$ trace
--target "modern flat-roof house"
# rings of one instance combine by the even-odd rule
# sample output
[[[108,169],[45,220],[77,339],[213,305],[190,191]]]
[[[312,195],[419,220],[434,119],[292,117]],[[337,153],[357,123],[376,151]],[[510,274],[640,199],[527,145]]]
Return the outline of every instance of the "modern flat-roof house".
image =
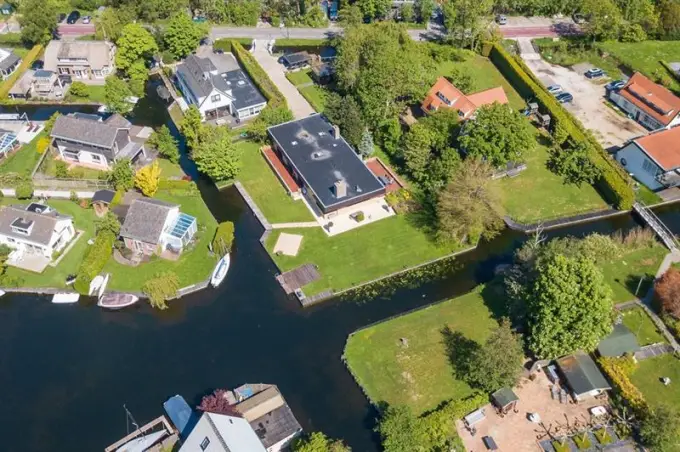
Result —
[[[665,87],[655,83],[637,71],[621,89],[609,91],[609,99],[645,127],[652,130],[675,125],[680,123],[680,99]]]
[[[15,250],[9,261],[10,265],[13,260],[19,260],[28,255],[35,255],[46,258],[49,262],[54,252],[62,250],[73,238],[75,234],[72,217],[60,214],[47,205],[36,203],[32,203],[28,205],[11,205],[0,209],[0,243],[7,245]]]
[[[92,81],[102,83],[107,76],[115,72],[115,46],[109,41],[85,41],[51,40],[45,49],[44,56],[44,69],[59,74],[69,75],[73,78],[85,82]]]
[[[680,124],[668,129],[660,129],[649,134],[632,140],[625,144],[616,154],[616,160],[624,167],[626,171],[651,190],[655,191],[680,185]]]
[[[284,55],[280,58],[280,62],[285,66],[287,70],[294,70],[306,67],[310,65],[313,59],[311,54],[307,52],[303,51],[302,52],[292,53]]]
[[[314,114],[305,118],[270,127],[268,132],[273,142],[275,151],[313,208],[320,210],[319,215],[330,219],[344,209],[351,208],[357,210],[361,203],[385,195],[385,187],[371,171],[340,134],[339,128],[332,125],[322,114]]]
[[[180,211],[178,205],[150,198],[140,198],[133,201],[126,214],[120,233],[127,248],[139,256],[157,254],[163,256],[166,250],[178,255],[186,245],[190,242],[197,230],[197,222],[195,218]]]
[[[201,450],[221,452],[278,452],[284,450],[303,430],[276,385],[259,384],[247,384],[227,394],[231,398],[233,413],[220,413],[204,412],[197,424],[191,431],[180,449],[180,452],[197,451]]]
[[[611,390],[611,387],[602,374],[594,361],[589,355],[582,351],[579,351],[575,353],[561,358],[556,361],[558,367],[571,391],[572,395],[576,401],[581,401],[598,395],[607,390]]]
[[[475,93],[467,96],[444,77],[439,77],[436,82],[429,91],[422,103],[421,107],[424,112],[434,112],[441,108],[449,108],[457,110],[459,115],[462,120],[466,120],[472,118],[477,109],[485,105],[489,105],[495,102],[502,104],[508,104],[507,96],[502,87],[497,87]]]
[[[105,121],[94,115],[73,115],[61,115],[56,120],[50,135],[53,140],[52,145],[59,153],[62,159],[68,163],[100,169],[110,169],[114,162],[123,158],[127,158],[134,162],[139,159],[146,156],[143,140],[133,140],[131,134],[133,127],[129,121],[117,114],[112,115]]]
[[[14,72],[21,63],[21,58],[10,50],[0,49],[0,76],[4,79]]]
[[[236,69],[220,72],[211,59],[190,55],[177,67],[176,80],[187,103],[198,108],[204,121],[230,115],[240,120],[256,116],[266,105],[266,100],[253,84],[247,75],[240,69]]]

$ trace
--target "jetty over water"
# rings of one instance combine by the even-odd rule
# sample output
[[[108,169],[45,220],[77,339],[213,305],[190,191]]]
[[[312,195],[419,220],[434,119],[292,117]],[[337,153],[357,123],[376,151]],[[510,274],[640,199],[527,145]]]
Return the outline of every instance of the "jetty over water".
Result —
[[[650,226],[657,235],[671,252],[677,252],[680,248],[680,244],[675,237],[675,236],[656,215],[653,211],[643,204],[639,202],[635,202],[633,205],[633,209],[643,220],[646,224]]]

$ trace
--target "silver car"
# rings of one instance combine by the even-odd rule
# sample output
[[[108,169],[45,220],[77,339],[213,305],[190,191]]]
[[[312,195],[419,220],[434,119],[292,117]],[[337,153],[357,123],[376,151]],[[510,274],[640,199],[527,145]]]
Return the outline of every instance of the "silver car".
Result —
[[[547,87],[547,91],[551,94],[556,95],[562,92],[563,90],[563,88],[559,85],[555,84]]]

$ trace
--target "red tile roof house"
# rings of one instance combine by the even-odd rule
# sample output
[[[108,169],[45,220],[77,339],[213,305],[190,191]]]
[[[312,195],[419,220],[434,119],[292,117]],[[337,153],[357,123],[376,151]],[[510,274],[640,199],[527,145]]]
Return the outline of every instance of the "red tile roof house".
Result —
[[[680,99],[664,87],[653,82],[640,73],[636,72],[621,89],[609,91],[609,99],[641,124],[651,130],[672,126],[680,123]]]
[[[440,107],[457,109],[462,120],[466,120],[472,118],[475,112],[479,107],[497,102],[503,104],[509,103],[507,97],[502,87],[497,87],[483,91],[468,95],[463,93],[444,77],[440,77],[429,91],[421,105],[424,112],[432,112],[437,111]]]
[[[680,185],[680,125],[666,129],[662,129],[652,132],[648,135],[631,140],[616,153],[616,160],[636,179],[652,190],[659,190]]]

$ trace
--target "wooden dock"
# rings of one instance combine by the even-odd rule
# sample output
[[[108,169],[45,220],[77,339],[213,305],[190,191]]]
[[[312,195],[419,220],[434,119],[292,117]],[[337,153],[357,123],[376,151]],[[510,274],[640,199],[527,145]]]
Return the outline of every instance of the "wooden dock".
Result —
[[[314,264],[305,264],[292,270],[281,274],[275,277],[277,280],[287,294],[291,294],[303,286],[321,278],[321,275]]]
[[[150,433],[151,430],[161,425],[168,433],[168,435],[163,442],[165,444],[165,440],[174,436],[176,442],[177,437],[175,429],[169,421],[163,414],[161,416],[142,426],[137,430],[129,434],[115,443],[105,448],[105,452],[113,452],[125,444],[143,434]],[[150,451],[154,449],[146,449]]]

